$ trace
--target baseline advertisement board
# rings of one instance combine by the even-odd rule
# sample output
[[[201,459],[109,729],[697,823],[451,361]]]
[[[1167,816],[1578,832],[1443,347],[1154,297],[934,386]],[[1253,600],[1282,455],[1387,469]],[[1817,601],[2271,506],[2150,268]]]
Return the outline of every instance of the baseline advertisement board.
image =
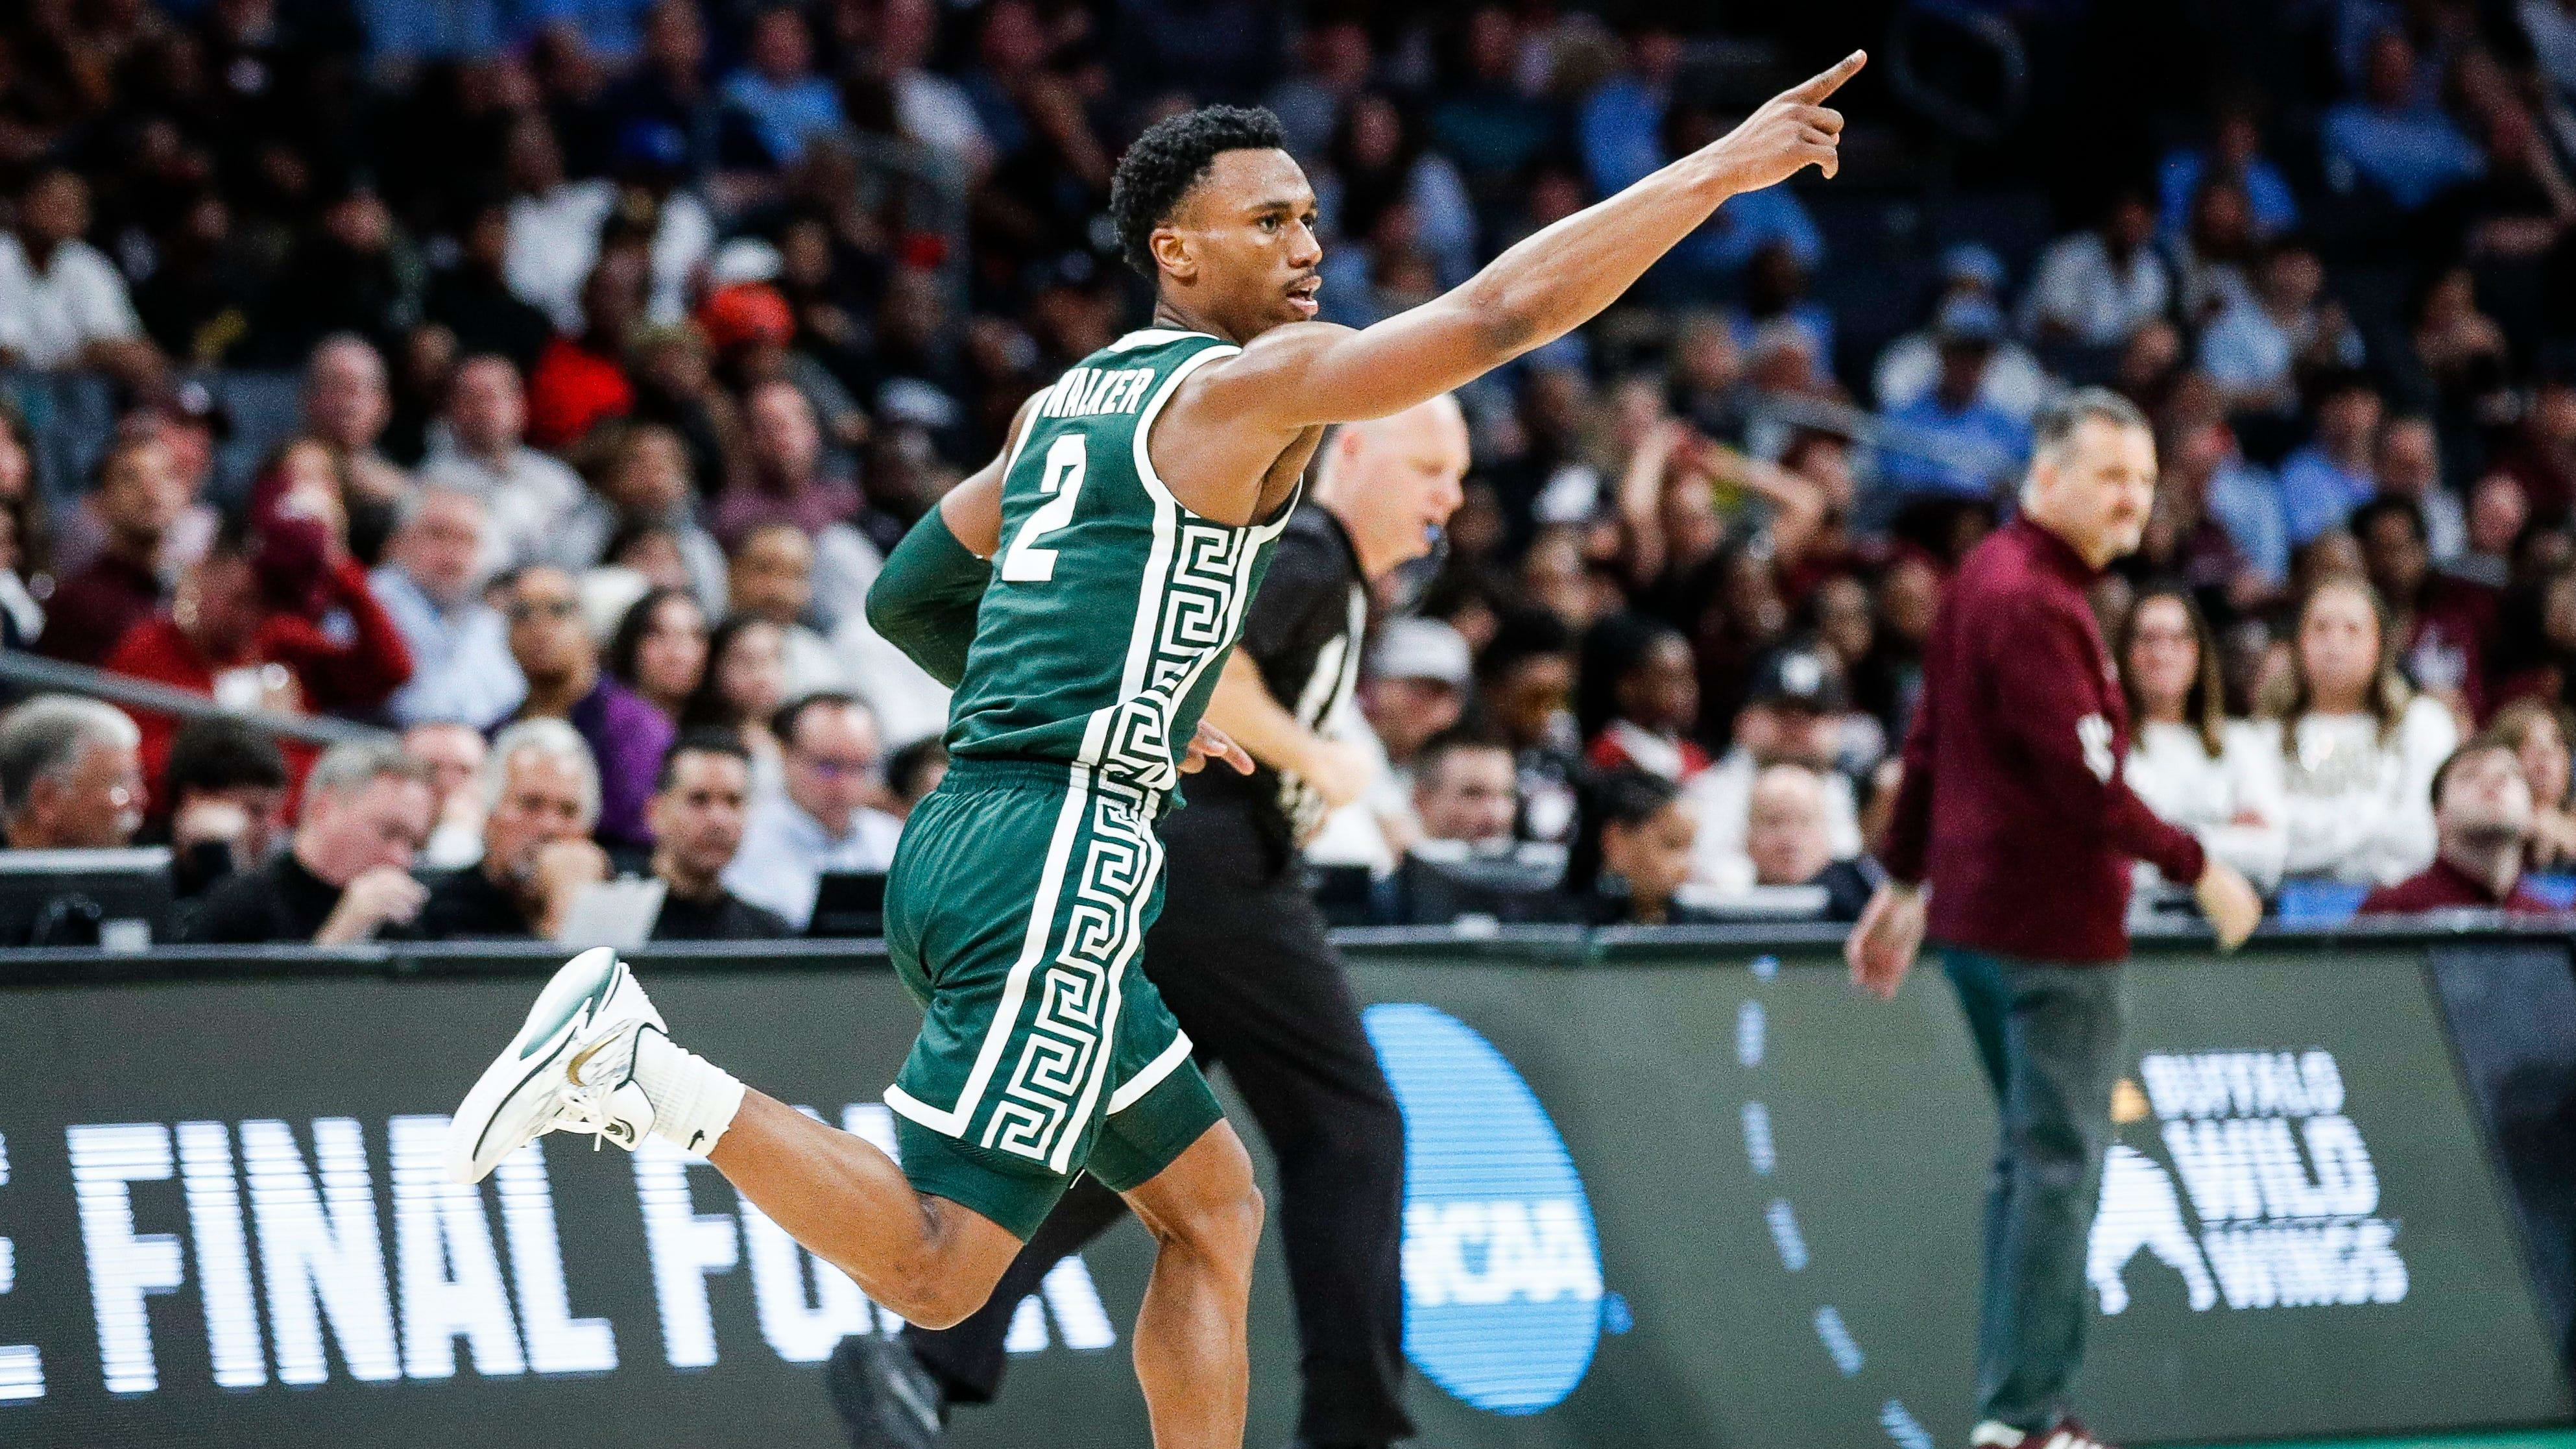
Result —
[[[526,1007],[535,979],[521,974],[0,989],[0,1444],[35,1446],[605,1444],[824,1445],[840,1443],[818,1366],[840,1334],[891,1326],[848,1282],[806,1256],[702,1164],[552,1137],[473,1192],[438,1173],[439,1117]],[[1647,952],[1579,966],[1452,949],[1364,952],[1357,967],[1371,1033],[1408,1116],[1407,1345],[1427,1445],[1958,1445],[1965,1437],[1979,1206],[1993,1117],[1945,986],[1920,979],[1892,1006],[1854,1000],[1825,956]],[[2566,1422],[2570,1407],[2413,951],[2139,962],[2119,1136],[2089,1268],[2098,1316],[2082,1402],[2104,1431],[2136,1443]],[[907,1045],[916,1017],[883,969],[647,968],[646,980],[682,1038],[819,1116],[885,1140],[880,1088]],[[1059,1270],[1014,1320],[1012,1382],[997,1407],[960,1413],[959,1445],[1135,1446],[1147,1438],[1124,1342],[1151,1254],[1131,1225]],[[1284,1443],[1293,1431],[1295,1339],[1274,1243],[1257,1286],[1252,1443]]]

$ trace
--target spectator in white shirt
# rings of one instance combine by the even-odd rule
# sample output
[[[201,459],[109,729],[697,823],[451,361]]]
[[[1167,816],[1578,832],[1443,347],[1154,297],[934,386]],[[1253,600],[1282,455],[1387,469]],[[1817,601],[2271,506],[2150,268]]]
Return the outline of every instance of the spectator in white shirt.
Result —
[[[2356,575],[2335,575],[2316,585],[2300,609],[2290,665],[2264,702],[2269,725],[2263,759],[2282,773],[2286,876],[2324,876],[2357,883],[2395,884],[2431,864],[2437,844],[2430,798],[2431,775],[2459,741],[2458,726],[2447,707],[2410,689],[2398,672],[2383,611],[2369,585]]]
[[[2143,195],[2125,191],[2114,203],[2098,227],[2060,239],[2043,252],[2023,304],[2022,325],[2033,341],[2110,348],[2123,343],[2140,323],[2165,312],[2172,290],[2167,268],[2152,244],[2155,216]]]
[[[659,424],[618,422],[604,425],[607,436],[584,448],[596,461],[587,467],[593,487],[567,513],[551,534],[551,554],[568,567],[588,569],[608,562],[609,545],[630,528],[647,524],[668,533],[699,605],[711,612],[724,606],[727,590],[727,564],[723,549],[699,521],[686,444],[676,432]]]
[[[525,388],[514,364],[495,353],[463,360],[454,376],[445,415],[430,426],[429,453],[421,468],[421,480],[473,494],[486,504],[486,526],[478,563],[487,574],[531,562],[563,560],[567,524],[586,494],[579,476],[563,462],[522,442],[528,414]]]
[[[123,278],[106,256],[81,238],[91,222],[88,187],[78,174],[66,167],[43,169],[20,195],[16,230],[0,236],[0,359],[39,370],[90,367],[106,368],[131,384],[158,377],[161,359],[142,331]]]
[[[848,694],[824,692],[793,700],[780,711],[774,726],[784,748],[785,790],[755,801],[747,822],[741,848],[722,880],[739,898],[776,912],[801,931],[811,918],[820,876],[827,871],[883,872],[890,866],[902,824],[868,802],[879,797],[880,737],[866,705]]]
[[[440,483],[429,483],[404,500],[384,563],[370,577],[371,588],[404,637],[413,663],[412,677],[388,702],[389,711],[400,725],[452,720],[485,730],[513,711],[525,695],[525,681],[508,648],[506,621],[478,595],[484,507],[475,494]]]
[[[814,603],[815,541],[792,525],[775,523],[753,528],[742,536],[728,562],[729,613],[764,618],[782,630],[786,673],[786,693],[790,697],[849,685],[841,658],[821,636],[802,622]]]
[[[504,166],[512,194],[503,272],[515,296],[546,313],[560,333],[574,337],[586,330],[580,293],[599,256],[603,227],[619,203],[620,184],[607,178],[566,180],[560,144],[545,115],[531,111],[513,125],[505,145]],[[649,240],[650,280],[646,310],[650,322],[668,326],[685,318],[690,277],[713,253],[717,233],[711,213],[693,192],[673,186],[674,167],[686,164],[686,137],[665,121],[632,121],[620,135],[617,162],[622,175],[655,199],[654,230]]]
[[[902,134],[932,151],[943,162],[941,170],[964,181],[971,188],[992,162],[992,144],[963,86],[926,68],[938,37],[940,14],[936,0],[884,0],[878,10],[872,60],[893,93],[896,124]]]
[[[2160,817],[2197,835],[2205,848],[2267,890],[2280,880],[2286,837],[2279,771],[2263,753],[2272,747],[2262,731],[2247,721],[2227,719],[2217,653],[2211,632],[2187,593],[2160,587],[2143,592],[2130,606],[2120,632],[2117,656],[2134,728],[2124,775],[2134,790]],[[2140,862],[2140,879],[2154,880],[2154,867]]]
[[[1992,346],[1980,382],[1976,400],[2026,424],[2059,386],[2024,346],[2004,338]],[[1880,355],[1873,371],[1873,390],[1882,411],[1895,411],[1931,394],[1942,373],[1937,328],[1927,325],[1892,342]],[[1964,296],[1981,298],[1999,308],[2003,305],[2004,267],[1992,251],[1978,243],[1963,243],[1948,250],[1942,257],[1942,289],[1927,315],[1937,319],[1951,300]]]
[[[1753,785],[1762,768],[1775,764],[1797,763],[1817,772],[1823,781],[1827,824],[1833,859],[1857,857],[1863,848],[1851,779],[1835,767],[1848,711],[1847,691],[1838,661],[1827,651],[1807,643],[1776,649],[1756,666],[1747,701],[1736,719],[1731,750],[1685,785],[1683,800],[1699,822],[1692,879],[1730,893],[1750,889],[1756,875],[1746,848]]]

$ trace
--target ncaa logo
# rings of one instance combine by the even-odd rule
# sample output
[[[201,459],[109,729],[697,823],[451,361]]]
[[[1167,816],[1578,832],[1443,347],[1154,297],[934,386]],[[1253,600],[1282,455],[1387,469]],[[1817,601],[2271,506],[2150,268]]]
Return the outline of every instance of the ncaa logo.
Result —
[[[1476,1031],[1450,1015],[1423,1004],[1382,1004],[1366,1008],[1364,1022],[1402,1111],[1407,1146],[1403,1257],[1405,1354],[1428,1378],[1473,1407],[1510,1415],[1536,1414],[1560,1402],[1582,1381],[1594,1354],[1602,1323],[1601,1259],[1589,1202],[1567,1150],[1540,1102],[1510,1063]]]

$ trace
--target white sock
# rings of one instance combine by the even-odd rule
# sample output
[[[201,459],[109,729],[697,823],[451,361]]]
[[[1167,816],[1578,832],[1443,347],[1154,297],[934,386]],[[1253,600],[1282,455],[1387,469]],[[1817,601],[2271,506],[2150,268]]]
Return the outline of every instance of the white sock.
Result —
[[[737,1079],[648,1026],[637,1034],[633,1074],[654,1108],[653,1134],[685,1150],[702,1156],[711,1153],[740,1108],[745,1089]]]

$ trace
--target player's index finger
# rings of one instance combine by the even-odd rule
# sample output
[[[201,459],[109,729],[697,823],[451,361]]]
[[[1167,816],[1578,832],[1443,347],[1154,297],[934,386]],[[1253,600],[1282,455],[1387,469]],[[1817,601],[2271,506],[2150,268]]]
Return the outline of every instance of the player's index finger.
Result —
[[[1819,103],[1832,95],[1867,63],[1866,50],[1858,50],[1824,72],[1786,93],[1787,99],[1810,104]]]

